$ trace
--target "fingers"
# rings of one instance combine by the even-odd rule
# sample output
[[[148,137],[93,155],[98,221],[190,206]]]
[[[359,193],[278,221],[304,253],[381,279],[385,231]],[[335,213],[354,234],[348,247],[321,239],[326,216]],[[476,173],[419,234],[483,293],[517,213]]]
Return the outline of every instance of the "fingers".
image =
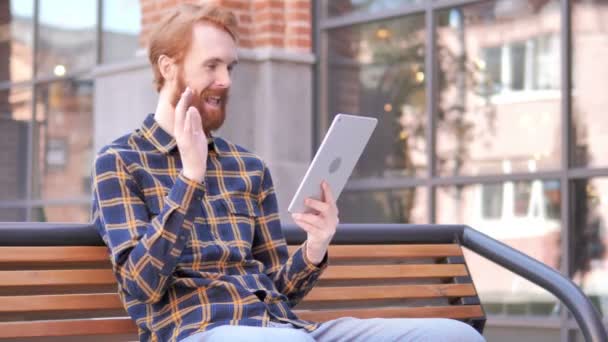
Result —
[[[321,213],[327,213],[327,211],[331,208],[329,204],[311,198],[307,198],[304,203],[306,206],[317,211]]]
[[[320,216],[312,214],[295,214],[291,217],[293,217],[294,221],[299,221],[305,223],[306,223],[315,227],[318,229],[324,226],[324,224],[323,220]]]
[[[326,181],[323,181],[321,185],[323,193],[323,198],[324,196],[325,203],[335,206],[335,199],[332,191],[329,185]]]
[[[308,233],[310,233],[315,234],[319,229],[319,228],[310,223],[300,219],[296,218],[296,216],[292,216],[293,219],[296,224]]]
[[[193,107],[189,107],[187,111],[186,110],[186,115],[183,130],[184,134],[187,139],[190,139],[193,132],[192,120],[192,116],[196,115],[194,111]]]
[[[337,206],[335,202],[335,198],[327,182],[323,181],[321,184],[322,192],[322,201],[316,200],[312,198],[307,198],[305,201],[305,205],[310,208],[315,210],[320,213],[324,216],[331,216],[334,211],[337,216],[338,212]]]
[[[191,121],[192,129],[193,134],[199,136],[199,138],[205,138],[204,135],[204,131],[202,125],[202,120],[199,112],[195,107],[191,107],[188,109],[192,111],[191,117]]]
[[[191,91],[188,86],[182,94],[176,106],[175,113],[175,126],[174,128],[176,132],[182,132],[186,123],[186,110],[188,107],[191,100]]]

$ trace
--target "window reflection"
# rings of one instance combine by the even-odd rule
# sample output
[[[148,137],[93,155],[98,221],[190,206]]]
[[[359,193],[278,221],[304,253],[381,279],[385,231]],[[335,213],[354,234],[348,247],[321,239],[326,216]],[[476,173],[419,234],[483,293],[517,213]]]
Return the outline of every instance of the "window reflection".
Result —
[[[12,208],[0,208],[0,222],[18,222],[27,221],[27,209],[25,208],[14,208],[10,207]]]
[[[488,219],[493,219],[500,218],[502,213],[503,195],[503,186],[499,184],[485,184],[481,185],[482,191],[481,195],[482,197],[482,212],[483,218]]]
[[[530,172],[559,168],[560,164],[561,141],[560,102],[560,6],[557,0],[538,2],[501,0],[481,2],[461,7],[443,10],[438,13],[438,38],[439,98],[437,140],[437,151],[439,174],[444,176]]]
[[[608,312],[608,273],[608,231],[606,225],[608,221],[608,178],[595,178],[597,179],[579,180],[574,182],[574,227],[571,240],[572,256],[571,264],[572,276],[575,281],[591,299],[601,313],[605,316]]]
[[[76,72],[85,70],[94,66],[96,61],[96,38],[97,0],[40,0],[40,20],[38,49],[36,54],[37,72],[39,76],[55,76],[59,77]]]
[[[0,62],[0,81],[23,81],[31,78],[32,74],[33,38],[33,0],[0,0]]]
[[[73,80],[49,83],[39,86],[37,93],[36,106],[36,120],[34,128],[34,149],[35,163],[32,181],[33,185],[34,197],[42,199],[73,198],[84,198],[89,196],[90,190],[88,186],[92,161],[93,138],[91,134],[93,129],[92,100],[93,82],[89,80]]]
[[[0,90],[0,201],[5,200],[21,200],[26,198],[27,178],[26,180],[27,170],[28,126],[31,118],[32,96],[30,88],[21,88],[15,87],[8,90]]]
[[[390,191],[374,191],[346,192],[342,193],[338,200],[338,207],[340,211],[340,221],[343,223],[423,223],[427,222],[426,204],[426,195],[424,189],[414,188]]]
[[[353,178],[374,177],[418,176],[423,175],[426,168],[426,156],[425,131],[426,127],[425,102],[424,47],[424,15],[416,15],[397,19],[333,30],[329,32],[328,91],[328,111],[330,122],[336,113],[349,113],[377,117],[379,121],[368,145],[353,174]]]
[[[141,13],[139,0],[104,0],[102,3],[103,7],[102,12],[102,63],[108,63],[131,59],[135,57],[136,53],[139,48],[139,35],[141,27]]]
[[[556,180],[525,181],[446,187],[437,190],[437,223],[453,224],[457,223],[466,224],[481,232],[501,241],[556,269],[560,267],[560,242],[561,238],[560,207],[560,182]],[[558,307],[553,296],[539,287],[473,253],[465,252],[471,273],[485,308],[491,314],[559,315]]]
[[[78,222],[80,223],[89,221],[90,209],[90,204],[84,204],[80,205],[69,205],[57,206],[49,205],[42,207],[38,207],[32,208],[32,220],[38,222]]]
[[[575,166],[604,167],[608,166],[608,119],[605,114],[608,107],[608,98],[605,94],[608,87],[608,36],[606,25],[608,21],[608,0],[577,0],[572,3],[572,72],[573,86],[572,93],[573,133],[575,162]]]
[[[559,90],[559,32],[531,37],[521,41],[501,43],[497,46],[492,46],[481,48],[482,66],[485,66],[485,76],[488,80],[484,85],[489,87],[487,91],[493,94],[498,94],[516,91],[530,91],[548,89]]]
[[[353,13],[372,13],[380,11],[394,9],[405,6],[424,3],[424,0],[324,0],[327,13],[330,17],[350,14]]]

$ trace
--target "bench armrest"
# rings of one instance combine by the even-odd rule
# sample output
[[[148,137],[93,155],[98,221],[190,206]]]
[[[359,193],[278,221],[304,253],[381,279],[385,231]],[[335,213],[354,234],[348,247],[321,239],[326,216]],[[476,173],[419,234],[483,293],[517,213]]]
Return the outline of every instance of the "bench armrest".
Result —
[[[550,292],[563,302],[573,315],[582,331],[586,341],[598,342],[603,341],[608,341],[608,336],[603,326],[600,315],[589,299],[576,284],[555,270],[523,253],[516,250],[492,238],[469,227],[464,227],[462,233],[461,244],[476,253],[538,285]]]

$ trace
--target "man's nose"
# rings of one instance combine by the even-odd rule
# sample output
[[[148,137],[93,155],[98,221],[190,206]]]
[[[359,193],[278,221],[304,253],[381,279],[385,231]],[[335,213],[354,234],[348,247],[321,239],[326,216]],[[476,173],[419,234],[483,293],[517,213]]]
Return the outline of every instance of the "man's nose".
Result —
[[[228,68],[221,68],[221,69],[218,73],[216,79],[216,85],[219,87],[225,88],[229,88],[231,85],[231,77]]]

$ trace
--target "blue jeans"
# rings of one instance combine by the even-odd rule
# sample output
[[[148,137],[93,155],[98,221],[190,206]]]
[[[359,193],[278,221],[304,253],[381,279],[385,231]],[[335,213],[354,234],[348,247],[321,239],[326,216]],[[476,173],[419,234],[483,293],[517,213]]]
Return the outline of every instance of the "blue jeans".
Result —
[[[296,328],[290,324],[275,323],[271,322],[269,327],[231,326],[227,325],[215,328],[208,331],[192,335],[180,342],[197,342],[201,341],[210,342],[225,341],[246,342],[278,341],[303,342],[322,341],[320,342],[349,341],[456,341],[476,342],[486,341],[479,333],[468,324],[449,319],[383,319],[379,318],[369,319],[361,319],[346,317],[323,323],[319,328],[311,333],[307,333],[305,330]]]

